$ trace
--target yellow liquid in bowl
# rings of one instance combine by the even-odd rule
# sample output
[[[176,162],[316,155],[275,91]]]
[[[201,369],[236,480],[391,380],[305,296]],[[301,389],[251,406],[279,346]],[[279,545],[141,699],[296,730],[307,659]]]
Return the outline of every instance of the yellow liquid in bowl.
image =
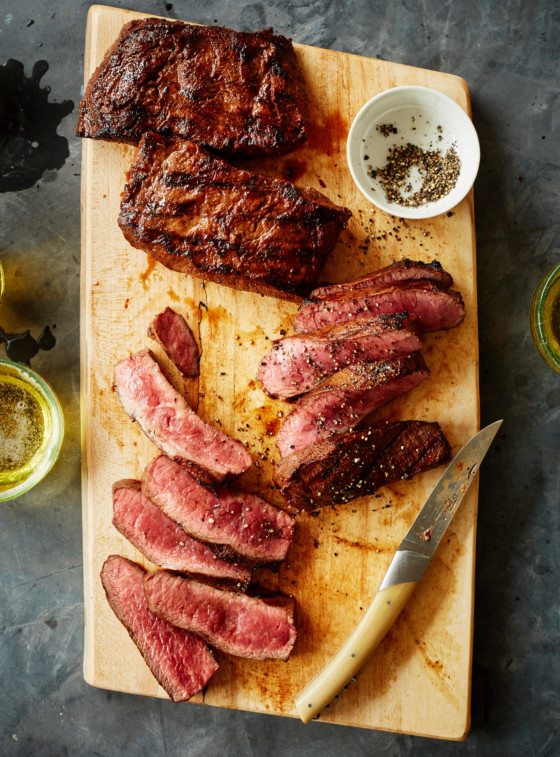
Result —
[[[0,486],[12,485],[25,479],[32,470],[48,439],[48,409],[45,398],[37,391],[16,377],[4,375],[0,377]]]
[[[45,476],[55,462],[61,446],[64,429],[63,418],[59,403],[48,384],[39,376],[24,366],[0,359],[0,501],[12,498],[27,491]]]
[[[543,310],[543,324],[549,348],[560,357],[560,278],[557,278],[547,294]]]

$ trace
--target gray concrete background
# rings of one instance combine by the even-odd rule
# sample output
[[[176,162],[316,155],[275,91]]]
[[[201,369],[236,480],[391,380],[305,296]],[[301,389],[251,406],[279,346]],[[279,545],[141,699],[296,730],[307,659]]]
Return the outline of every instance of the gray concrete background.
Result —
[[[358,0],[230,1],[124,2],[124,7],[247,31],[269,25],[298,42],[459,74],[471,88],[475,124],[482,143],[482,166],[475,186],[481,363],[480,367],[482,423],[504,417],[503,431],[482,469],[477,559],[472,731],[466,742],[457,744],[315,723],[305,726],[294,720],[167,702],[88,688],[82,678],[83,625],[79,424],[79,381],[80,141],[73,136],[82,86],[85,21],[89,3],[70,0],[1,0],[0,5],[0,64],[12,57],[22,62],[29,77],[34,63],[44,58],[50,66],[41,83],[51,87],[50,102],[74,101],[74,108],[57,129],[68,140],[69,155],[61,169],[48,169],[32,188],[0,194],[0,255],[7,271],[9,292],[0,311],[0,325],[7,330],[40,332],[45,325],[56,325],[56,347],[33,358],[33,366],[55,385],[66,412],[67,434],[61,456],[52,474],[32,492],[0,507],[0,755],[284,755],[515,755],[553,757],[560,754],[559,575],[559,523],[560,377],[547,367],[532,345],[527,314],[537,279],[557,260],[560,252],[559,111],[560,8],[555,0],[437,0],[390,2]],[[0,94],[0,147],[5,136]]]

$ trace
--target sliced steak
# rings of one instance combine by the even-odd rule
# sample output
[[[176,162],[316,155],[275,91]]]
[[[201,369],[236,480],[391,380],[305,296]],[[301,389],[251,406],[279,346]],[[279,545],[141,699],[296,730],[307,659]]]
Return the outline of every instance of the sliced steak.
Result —
[[[188,535],[177,523],[167,516],[141,492],[141,482],[133,480],[122,480],[113,485],[113,526],[152,562],[161,567],[183,572],[233,581],[245,586],[250,582],[251,569],[244,565],[221,561],[208,546]]]
[[[191,330],[184,318],[170,307],[166,307],[166,309],[155,317],[148,329],[148,336],[158,342],[182,374],[186,377],[194,377],[199,375],[199,352],[197,343]]]
[[[146,131],[159,132],[167,136],[193,139],[224,155],[237,158],[284,154],[291,151],[305,141],[308,127],[307,100],[303,78],[290,39],[272,34],[272,29],[251,33],[242,33],[215,26],[201,26],[155,18],[145,18],[127,23],[88,83],[80,108],[77,135],[136,144]]]
[[[333,248],[351,213],[312,188],[299,188],[288,182],[239,169],[208,153],[193,142],[165,138],[147,133],[141,141],[124,190],[118,223],[130,245],[145,251],[171,270],[196,276],[235,288],[297,301],[310,292],[328,255]]]
[[[144,587],[149,607],[155,614],[178,627],[197,634],[214,647],[234,656],[256,659],[287,659],[295,643],[297,635],[293,617],[294,601],[288,597],[278,598],[274,604],[239,592],[219,589],[205,583],[182,577],[166,571],[159,571],[145,576]]]
[[[383,361],[361,363],[350,366],[334,374],[300,400],[286,418],[279,432],[276,443],[283,457],[324,439],[335,433],[341,433],[354,427],[371,412],[388,401],[412,389],[428,376],[429,372],[420,353],[416,353]]]
[[[422,328],[418,317],[401,313],[396,315],[370,316],[298,335],[286,337],[275,341],[271,350],[263,357],[256,376],[270,396],[286,399],[305,393],[316,386],[327,377],[347,366],[358,362],[379,360],[409,354],[422,348]]]
[[[415,421],[403,421],[394,423],[386,423],[334,436],[298,451],[279,462],[275,469],[275,480],[287,502],[293,507],[310,510],[322,506],[349,502],[355,498],[374,493],[379,487],[401,479],[407,479],[416,474],[449,462],[451,455],[450,446],[438,423]]]
[[[132,419],[137,421],[148,438],[165,453],[177,461],[189,461],[208,472],[218,481],[227,476],[240,475],[252,465],[252,459],[243,445],[226,434],[204,422],[187,404],[185,400],[167,380],[152,353],[146,349],[121,361],[115,366],[115,388],[125,410]]]
[[[421,321],[424,331],[452,328],[460,324],[465,316],[465,309],[460,293],[442,287],[434,281],[426,280],[412,280],[337,293],[327,300],[307,301],[300,310],[294,322],[294,326],[299,333],[350,320],[369,314],[378,315],[405,311],[418,317]]]
[[[135,563],[117,555],[111,555],[104,563],[101,573],[101,579],[110,605],[117,617],[124,625],[158,682],[175,702],[187,700],[204,688],[219,666],[203,640],[193,634],[177,628],[153,614],[148,607],[144,591],[145,570]]]
[[[434,281],[444,288],[450,288],[453,284],[453,278],[448,272],[444,270],[439,261],[434,260],[430,264],[405,258],[364,276],[354,281],[318,287],[311,292],[309,299],[330,299],[333,295],[343,291],[353,291],[374,286],[378,286],[401,281],[427,279]]]
[[[294,534],[294,520],[288,514],[252,494],[241,492],[231,492],[223,488],[212,491],[201,485],[180,465],[164,456],[159,456],[145,470],[143,480],[143,493],[193,537],[209,544],[217,555],[226,560],[242,560],[256,565],[280,562],[285,556]]]

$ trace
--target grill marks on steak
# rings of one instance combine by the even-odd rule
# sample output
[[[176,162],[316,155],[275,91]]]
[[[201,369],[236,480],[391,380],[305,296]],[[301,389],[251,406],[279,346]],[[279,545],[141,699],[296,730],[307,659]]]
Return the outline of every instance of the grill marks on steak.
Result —
[[[334,436],[296,452],[279,462],[275,469],[275,480],[283,495],[292,507],[311,510],[321,506],[348,502],[358,497],[371,494],[383,485],[407,478],[451,461],[451,448],[438,423],[415,421],[403,421],[375,426]]]
[[[351,213],[312,188],[299,188],[288,182],[239,169],[209,154],[193,142],[169,139],[148,133],[144,135],[129,173],[122,200],[119,225],[130,244],[146,252],[171,270],[194,275],[235,288],[297,301],[309,293],[329,253],[333,248]]]
[[[318,287],[311,292],[309,299],[313,300],[320,299],[329,299],[335,294],[345,291],[351,291],[403,281],[424,279],[425,280],[432,280],[444,288],[450,288],[453,284],[453,277],[435,260],[430,263],[426,263],[405,258],[353,281]]]
[[[349,365],[364,361],[372,361],[409,354],[422,349],[422,329],[418,318],[404,313],[384,316],[365,316],[357,320],[277,340],[273,344],[273,348],[263,357],[258,370],[257,377],[268,395],[285,399],[305,393],[318,385],[327,377]]]
[[[198,637],[174,626],[153,614],[148,607],[144,591],[144,581],[145,571],[138,564],[117,555],[111,555],[104,564],[101,573],[101,579],[110,605],[117,617],[123,624],[159,683],[175,702],[187,700],[204,688],[219,666],[204,641]]]
[[[148,336],[157,342],[164,350],[185,378],[199,376],[199,352],[197,343],[191,330],[184,318],[170,307],[166,307],[166,309],[155,317],[148,329]]]
[[[138,422],[146,436],[164,452],[175,460],[190,462],[210,473],[214,480],[220,481],[228,476],[241,474],[252,465],[252,459],[243,445],[226,434],[204,422],[187,404],[185,400],[166,379],[153,355],[148,349],[120,361],[115,368],[115,387],[120,400],[129,416]]]
[[[279,432],[276,443],[282,457],[286,457],[292,453],[336,433],[341,433],[354,427],[371,412],[379,406],[417,386],[429,373],[421,354],[417,353],[388,360],[357,364],[344,369],[325,380],[321,385],[304,396],[286,418]]]
[[[465,309],[460,293],[443,287],[431,280],[409,280],[400,282],[335,293],[327,300],[307,301],[300,310],[294,322],[295,329],[301,333],[354,319],[369,314],[378,315],[405,311],[418,317],[422,324],[424,331],[453,328],[461,323],[465,316]]]
[[[272,33],[272,29],[251,33],[242,33],[216,26],[197,26],[154,18],[148,18],[127,23],[88,83],[79,111],[78,136],[137,143],[146,131],[159,132],[168,136],[192,139],[225,156],[240,158],[284,154],[293,150],[306,140],[308,126],[307,99],[303,78],[290,40]]]
[[[167,515],[192,536],[207,543],[220,558],[227,560],[241,560],[256,565],[275,563],[284,559],[293,537],[295,521],[288,514],[253,495],[242,492],[231,492],[222,488],[212,491],[201,485],[181,466],[161,454],[145,469],[143,480],[143,493],[150,499]]]
[[[282,602],[279,596],[273,604],[239,592],[227,591],[187,578],[181,577],[167,571],[159,571],[146,576],[144,582],[145,592],[150,610],[174,625],[197,634],[213,646],[229,654],[245,658],[287,660],[298,636],[293,617],[294,601],[286,596]]]
[[[191,537],[174,521],[142,494],[140,481],[124,480],[113,485],[113,526],[152,562],[164,568],[194,574],[205,575],[217,579],[227,579],[247,586],[251,577],[251,570],[246,566],[220,560],[208,546]]]

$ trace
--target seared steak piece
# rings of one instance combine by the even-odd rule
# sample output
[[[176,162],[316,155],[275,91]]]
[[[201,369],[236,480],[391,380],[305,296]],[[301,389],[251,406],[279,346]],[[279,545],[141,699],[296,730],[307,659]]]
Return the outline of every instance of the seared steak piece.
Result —
[[[440,286],[435,281],[425,280],[410,280],[368,288],[339,292],[327,300],[306,301],[300,310],[294,322],[294,326],[298,332],[305,332],[360,317],[367,314],[378,315],[405,311],[420,318],[424,331],[453,328],[461,323],[465,316],[465,309],[460,293]]]
[[[449,462],[451,458],[450,446],[438,423],[431,423],[419,421],[404,421],[393,423],[387,423],[334,436],[300,450],[280,461],[275,470],[275,480],[286,500],[292,507],[313,510],[324,505],[345,503],[362,496],[372,494],[380,487],[398,480],[410,478],[416,474]]]
[[[303,78],[290,40],[273,34],[271,29],[250,33],[241,33],[216,26],[198,26],[155,18],[148,18],[127,23],[88,83],[80,108],[77,135],[136,144],[147,130],[170,136],[192,139],[225,156],[240,158],[283,154],[293,150],[306,140],[308,124],[307,100]]]
[[[294,521],[288,514],[253,495],[242,492],[231,492],[222,488],[212,491],[201,485],[180,465],[162,455],[157,458],[146,468],[143,478],[143,493],[190,535],[208,544],[219,557],[226,560],[240,560],[256,565],[275,563],[284,559],[293,537]]]
[[[312,188],[299,188],[288,182],[239,169],[208,153],[193,142],[169,139],[148,133],[142,139],[125,186],[118,223],[130,244],[146,252],[171,270],[194,275],[235,288],[297,301],[312,288],[327,256],[334,246],[351,213]]]
[[[223,590],[201,582],[179,576],[167,571],[159,571],[147,575],[144,581],[144,587],[149,607],[158,616],[178,627],[197,634],[214,647],[234,656],[256,659],[287,659],[295,643],[297,635],[293,617],[294,603],[292,598],[279,596],[272,603],[235,591]]]
[[[252,459],[243,445],[220,430],[205,423],[187,404],[185,400],[167,380],[151,352],[146,349],[121,361],[115,366],[115,388],[125,410],[132,419],[137,421],[148,438],[169,456],[178,461],[189,461],[209,473],[218,482],[227,476],[236,476],[247,470],[252,465]]]
[[[453,278],[448,272],[444,270],[439,261],[434,260],[430,264],[405,258],[364,276],[354,281],[318,287],[311,292],[309,299],[329,299],[338,292],[354,290],[402,281],[425,279],[429,279],[434,281],[444,288],[450,288],[453,284]]]
[[[428,376],[429,372],[420,352],[409,355],[376,362],[357,363],[336,373],[303,397],[285,419],[277,437],[276,444],[283,457],[324,439],[335,433],[341,433],[354,427],[372,411],[392,399],[412,389]]]
[[[113,526],[152,562],[161,567],[192,574],[209,576],[213,578],[234,581],[244,586],[250,582],[251,569],[246,566],[220,560],[208,546],[192,538],[176,523],[167,516],[141,492],[141,482],[133,480],[122,480],[113,485]]]
[[[358,362],[371,361],[404,355],[420,350],[422,346],[422,330],[418,317],[400,313],[395,315],[365,316],[359,319],[313,331],[300,335],[286,337],[275,341],[271,350],[263,357],[256,376],[270,396],[286,399],[305,393],[319,384],[327,377],[347,366]]]
[[[144,591],[144,577],[146,572],[137,564],[118,555],[111,555],[104,564],[101,573],[101,579],[110,605],[117,617],[124,625],[158,682],[175,702],[188,700],[206,686],[209,680],[219,666],[203,640],[193,634],[177,628],[153,614],[148,607]]]
[[[155,317],[148,329],[148,336],[158,342],[182,374],[186,377],[194,377],[199,375],[199,352],[197,343],[191,330],[184,318],[170,307],[166,307],[166,309]]]

